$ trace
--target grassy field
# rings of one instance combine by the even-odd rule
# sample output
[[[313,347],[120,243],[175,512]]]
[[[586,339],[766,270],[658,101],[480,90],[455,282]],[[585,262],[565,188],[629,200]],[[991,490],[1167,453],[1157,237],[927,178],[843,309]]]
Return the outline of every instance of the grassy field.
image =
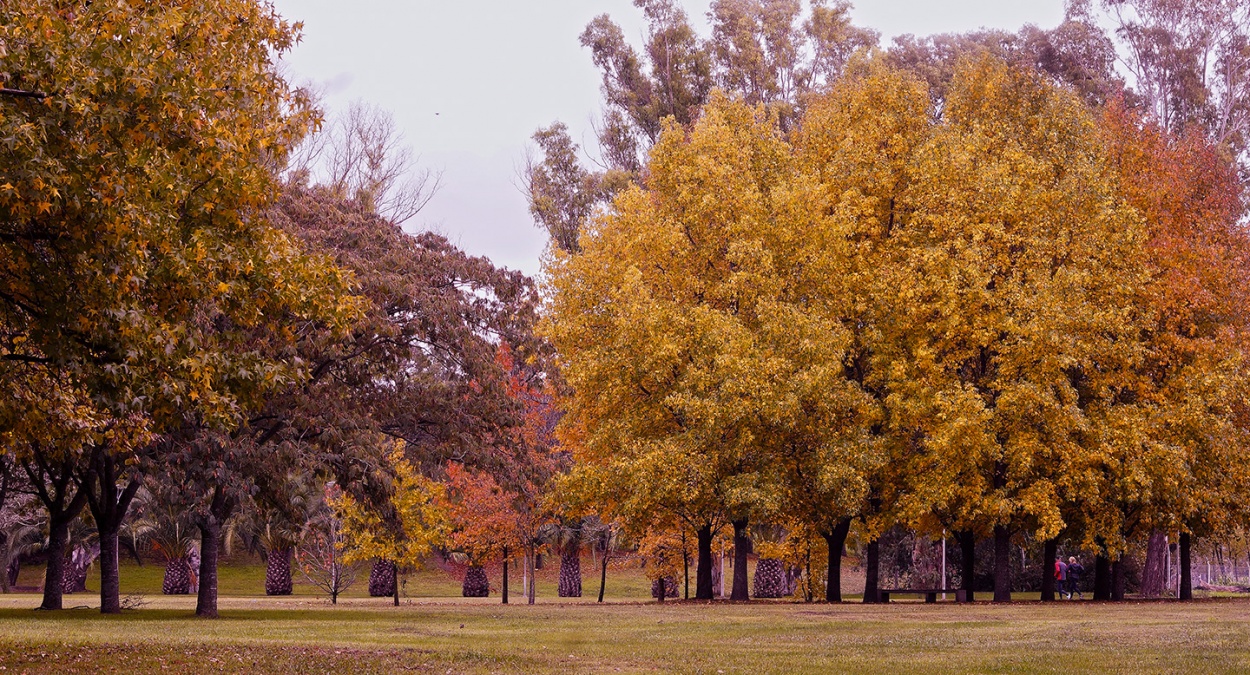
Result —
[[[594,604],[598,578],[584,568],[586,598],[566,603],[555,598],[555,564],[540,572],[538,605],[519,604],[519,578],[513,588],[513,605],[501,606],[497,594],[488,599],[459,599],[459,582],[445,570],[428,569],[410,576],[401,607],[391,607],[389,599],[364,598],[364,580],[335,608],[304,584],[289,598],[263,597],[263,566],[245,560],[221,568],[222,618],[212,622],[193,618],[194,598],[160,596],[161,567],[125,565],[122,592],[143,605],[116,617],[101,617],[94,594],[67,595],[67,610],[55,613],[36,612],[37,594],[0,595],[0,673],[278,672],[597,673],[601,672],[772,673],[812,672],[923,673],[1221,672],[1250,672],[1250,600],[1221,598],[1195,602],[1063,603],[1044,605],[1021,593],[1014,605],[899,602],[886,606],[804,604],[782,601],[744,603],[646,602],[650,587],[637,567],[613,568],[608,575],[608,604]]]
[[[535,606],[497,604],[498,600],[408,600],[396,609],[377,600],[349,599],[335,609],[317,599],[222,598],[223,617],[215,622],[193,619],[191,598],[155,598],[148,607],[105,618],[88,609],[46,613],[30,611],[30,596],[0,598],[0,666],[7,672],[298,672],[579,673],[583,672],[780,673],[808,672],[925,673],[1107,672],[1146,673],[1250,671],[1250,601],[1208,600],[1191,603],[1063,604],[1017,603],[1010,606],[898,603],[887,606],[797,604],[788,602],[559,604],[548,598]]]

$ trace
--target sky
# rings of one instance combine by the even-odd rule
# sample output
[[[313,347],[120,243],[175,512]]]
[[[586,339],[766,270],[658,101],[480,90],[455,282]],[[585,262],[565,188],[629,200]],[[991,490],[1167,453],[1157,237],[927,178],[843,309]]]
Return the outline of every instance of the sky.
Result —
[[[323,90],[328,113],[361,99],[389,111],[422,165],[442,172],[442,187],[425,209],[405,225],[411,231],[430,229],[440,233],[471,254],[487,256],[499,265],[537,275],[547,235],[533,226],[517,176],[534,131],[559,119],[568,125],[575,141],[594,148],[592,123],[600,111],[600,75],[577,39],[585,25],[597,15],[607,13],[640,45],[644,31],[639,10],[625,0],[273,0],[283,17],[304,23],[303,40],[285,59],[294,82],[315,84]],[[1045,28],[1057,26],[1063,16],[1062,0],[861,0],[853,12],[855,23],[879,30],[884,45],[896,35],[962,32],[982,27],[1014,30],[1029,22]],[[707,0],[681,0],[695,25],[706,29]]]

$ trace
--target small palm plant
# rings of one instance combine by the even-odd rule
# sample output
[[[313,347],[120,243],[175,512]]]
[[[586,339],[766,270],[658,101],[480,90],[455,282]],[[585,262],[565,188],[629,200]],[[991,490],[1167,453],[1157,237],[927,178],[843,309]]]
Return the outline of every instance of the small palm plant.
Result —
[[[26,495],[10,495],[0,509],[0,590],[7,594],[16,583],[21,559],[25,556],[38,552],[43,544],[44,537],[42,525],[44,520],[39,511],[37,503],[33,497]]]
[[[259,549],[266,561],[265,594],[272,596],[290,595],[293,591],[292,560],[313,520],[324,517],[322,513],[326,507],[323,494],[324,486],[311,472],[287,473],[284,479],[270,486],[272,491],[264,500],[258,500],[242,516],[236,529],[245,535],[255,548]]]
[[[94,526],[82,516],[71,522],[68,533],[66,563],[63,568],[62,581],[62,593],[69,594],[86,591],[86,581],[90,568],[99,557],[100,550],[98,534]]]
[[[561,561],[558,583],[558,597],[582,597],[582,579],[580,561],[583,544],[590,536],[587,520],[583,518],[568,518],[546,524],[540,529],[539,538],[553,550],[559,553]]]
[[[145,541],[152,552],[162,560],[165,567],[162,592],[167,595],[189,595],[196,586],[194,565],[198,560],[198,540],[196,528],[190,523],[185,515],[170,508],[153,505],[131,523],[128,532],[133,541]]]

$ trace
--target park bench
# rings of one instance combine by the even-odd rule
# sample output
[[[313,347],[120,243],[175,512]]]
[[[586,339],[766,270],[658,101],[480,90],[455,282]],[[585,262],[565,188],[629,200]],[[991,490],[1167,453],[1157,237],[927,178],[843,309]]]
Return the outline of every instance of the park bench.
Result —
[[[961,589],[879,589],[878,596],[881,603],[889,603],[891,594],[898,595],[924,595],[926,603],[936,603],[938,594],[953,593],[957,602],[967,602],[967,592]]]

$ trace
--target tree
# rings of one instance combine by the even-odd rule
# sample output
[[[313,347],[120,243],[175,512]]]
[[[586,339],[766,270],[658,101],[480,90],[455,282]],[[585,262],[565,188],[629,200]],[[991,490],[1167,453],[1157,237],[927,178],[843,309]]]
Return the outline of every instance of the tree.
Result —
[[[798,0],[716,0],[708,13],[714,31],[711,40],[700,40],[684,10],[672,0],[634,0],[647,22],[647,35],[641,51],[629,43],[620,27],[607,14],[594,18],[581,35],[581,44],[590,50],[593,63],[602,72],[603,117],[597,131],[602,171],[584,170],[576,156],[577,146],[569,139],[563,124],[556,123],[533,136],[543,153],[542,161],[528,160],[523,176],[536,224],[549,231],[557,248],[577,252],[577,234],[591,215],[632,182],[639,183],[644,159],[663,131],[665,120],[671,118],[684,127],[691,127],[715,86],[742,97],[749,103],[765,105],[787,130],[799,118],[806,95],[836,82],[853,52],[877,45],[878,34],[850,23],[850,3],[843,0],[814,0],[805,20]]]
[[[1244,211],[1241,183],[1226,154],[1197,127],[1176,135],[1162,128],[1157,120],[1122,104],[1107,108],[1101,124],[1127,200],[1144,218],[1147,235],[1145,258],[1151,278],[1140,288],[1139,310],[1143,315],[1143,358],[1126,388],[1131,394],[1123,407],[1136,414],[1131,421],[1143,434],[1133,456],[1133,471],[1125,472],[1123,456],[1109,457],[1099,473],[1102,482],[1088,491],[1106,500],[1087,509],[1107,509],[1087,526],[1086,540],[1100,539],[1114,555],[1133,537],[1147,536],[1156,543],[1148,568],[1162,566],[1161,545],[1167,531],[1201,535],[1232,531],[1244,517],[1240,453],[1246,427],[1239,402],[1247,380],[1242,363],[1245,346],[1245,284],[1250,245],[1239,223]]]
[[[281,494],[282,485],[271,466],[280,465],[333,475],[339,485],[362,501],[382,503],[388,495],[378,454],[381,437],[402,440],[413,464],[432,474],[450,458],[489,468],[496,463],[491,449],[505,430],[519,423],[520,406],[507,395],[506,372],[494,359],[498,341],[511,345],[528,358],[541,351],[530,333],[536,301],[532,283],[521,274],[498,269],[484,259],[469,257],[433,233],[411,236],[357,202],[345,202],[325,190],[292,185],[270,217],[303,246],[306,255],[352,272],[360,295],[341,299],[342,321],[307,321],[295,331],[274,327],[275,335],[258,330],[254,343],[301,365],[300,377],[281,381],[255,398],[244,425],[227,435],[205,429],[193,430],[190,442],[179,445],[176,481],[193,486],[204,521],[222,523],[237,506],[256,495]],[[224,454],[233,459],[225,464],[205,460]]]
[[[1122,440],[1096,431],[1101,409],[1113,402],[1110,392],[1133,359],[1137,326],[1130,312],[1134,288],[1143,280],[1141,219],[1119,196],[1092,117],[1075,97],[1043,81],[1037,74],[985,57],[961,63],[945,102],[941,120],[914,159],[915,178],[900,221],[907,246],[897,270],[900,343],[907,346],[892,390],[908,403],[896,411],[896,421],[916,439],[908,450],[908,496],[897,505],[901,513],[971,511],[979,529],[992,529],[996,552],[995,601],[1010,599],[1010,539],[1025,527],[1048,539],[1063,527],[1061,504],[1078,489],[1084,461]],[[910,292],[907,280],[936,280]]]
[[[825,313],[802,306],[819,281],[820,265],[802,265],[817,247],[804,248],[812,201],[803,184],[794,188],[795,162],[775,122],[764,110],[719,97],[689,133],[672,123],[653,151],[646,186],[631,188],[616,199],[613,209],[583,234],[581,254],[557,255],[549,269],[552,301],[546,332],[561,356],[561,371],[570,388],[561,425],[563,442],[573,451],[583,486],[598,493],[607,513],[634,524],[640,532],[657,519],[680,519],[698,534],[697,598],[711,599],[711,538],[728,521],[740,533],[771,497],[765,473],[771,470],[770,452],[780,452],[777,430],[804,424],[805,406],[826,404],[840,410],[850,392],[840,370],[826,367],[841,360],[843,334]],[[744,565],[748,541],[739,537],[738,559]],[[739,575],[739,598],[746,593],[746,575]]]
[[[186,3],[108,5],[40,1],[12,9],[3,28],[8,88],[46,90],[47,97],[0,98],[0,136],[5,142],[0,194],[4,279],[0,293],[0,325],[5,326],[4,364],[38,367],[70,389],[80,389],[108,420],[144,419],[150,432],[169,435],[191,419],[208,427],[233,428],[253,392],[296,375],[289,364],[264,359],[256,349],[241,347],[254,328],[276,316],[311,317],[343,294],[308,295],[308,283],[341,289],[345,280],[297,255],[289,240],[267,225],[263,213],[276,191],[276,169],[315,120],[306,95],[288,85],[277,72],[274,60],[297,40],[297,27],[280,19],[269,5],[248,0],[201,5]],[[106,549],[110,551],[140,464],[130,461],[140,445],[111,442],[58,450],[83,456],[77,481],[95,495]],[[117,610],[115,578],[102,582],[104,612]],[[116,571],[111,562],[100,569],[111,577]],[[170,444],[143,446],[160,453]]]
[[[78,519],[87,504],[87,492],[80,481],[80,470],[90,474],[97,451],[109,432],[109,416],[92,402],[82,388],[60,379],[48,377],[46,370],[36,365],[21,364],[9,369],[8,384],[15,384],[8,399],[0,410],[0,429],[4,430],[4,449],[14,470],[20,470],[25,478],[24,486],[42,505],[47,515],[47,544],[44,548],[47,560],[42,609],[61,609],[65,563],[71,525]]]
[[[1058,84],[1069,87],[1091,106],[1097,107],[1124,94],[1125,83],[1115,69],[1116,57],[1115,45],[1104,32],[1097,20],[1075,4],[1069,4],[1064,21],[1054,29],[1045,30],[1029,24],[1015,33],[1001,30],[983,30],[960,34],[943,34],[921,37],[906,35],[897,37],[888,51],[890,61],[896,66],[912,71],[928,83],[930,94],[937,102],[943,101],[961,60],[989,55],[1007,62],[1017,68],[1033,70]]]
[[[396,443],[387,454],[392,493],[385,514],[380,513],[369,504],[363,503],[346,493],[333,504],[342,529],[344,562],[358,563],[378,558],[393,562],[401,572],[418,567],[427,555],[443,543],[448,533],[449,526],[444,486],[421,475],[414,466],[404,457],[402,443]],[[397,583],[394,600],[398,606],[399,592]]]
[[[501,488],[490,474],[478,471],[472,471],[457,463],[453,463],[447,466],[447,508],[450,530],[449,547],[464,556],[470,570],[481,570],[484,577],[484,565],[492,561],[501,560],[505,570],[510,561],[509,555],[522,548],[517,514],[514,510],[516,495]],[[466,597],[485,597],[489,592],[489,585],[481,592],[471,587],[470,577],[466,575],[463,592]]]
[[[376,213],[386,220],[401,225],[417,215],[435,195],[441,185],[441,172],[416,168],[419,160],[407,146],[390,113],[362,101],[353,101],[345,112],[335,117],[324,132],[309,136],[286,171],[294,182],[309,182],[328,191],[337,199],[356,202],[366,211]]]
[[[678,594],[676,580],[680,574],[682,562],[687,557],[683,540],[674,530],[657,528],[649,531],[640,538],[638,546],[638,554],[643,558],[646,575],[652,582],[652,594],[661,604],[668,598],[676,598]]]
[[[1120,61],[1134,77],[1134,88],[1157,122],[1167,131],[1178,134],[1195,126],[1214,143],[1227,148],[1244,163],[1250,143],[1250,28],[1250,4],[1242,0],[1206,0],[1199,2],[1182,2],[1174,0],[1101,0],[1102,14],[1114,22],[1121,49]]]
[[[342,522],[331,506],[342,498],[342,492],[334,483],[325,487],[324,495],[308,524],[308,530],[297,545],[295,557],[300,571],[306,581],[329,595],[332,603],[336,604],[339,595],[355,584],[360,564],[346,561],[344,550],[348,545]]]
[[[532,137],[542,153],[541,161],[532,156],[528,157],[522,175],[527,188],[531,214],[536,224],[546,230],[554,245],[564,251],[576,254],[580,249],[578,241],[582,225],[594,212],[604,197],[606,175],[591,172],[582,167],[577,155],[579,148],[568,135],[567,126],[557,121],[548,128],[538,130]]]
[[[782,511],[821,533],[827,549],[826,601],[840,602],[841,553],[854,521],[873,556],[876,535],[888,528],[890,501],[904,477],[901,459],[908,438],[892,423],[893,371],[900,355],[894,304],[879,301],[896,293],[900,281],[883,272],[894,265],[905,245],[900,236],[905,195],[914,181],[911,166],[916,152],[929,136],[929,95],[916,76],[891,67],[879,57],[852,62],[842,80],[809,104],[795,142],[802,173],[813,184],[809,207],[818,214],[806,230],[809,263],[801,269],[810,276],[812,303],[838,332],[821,331],[818,323],[800,344],[809,350],[803,361],[826,379],[813,380],[803,409],[781,433],[784,445],[778,452]],[[872,583],[864,595],[866,601],[876,600]]]

